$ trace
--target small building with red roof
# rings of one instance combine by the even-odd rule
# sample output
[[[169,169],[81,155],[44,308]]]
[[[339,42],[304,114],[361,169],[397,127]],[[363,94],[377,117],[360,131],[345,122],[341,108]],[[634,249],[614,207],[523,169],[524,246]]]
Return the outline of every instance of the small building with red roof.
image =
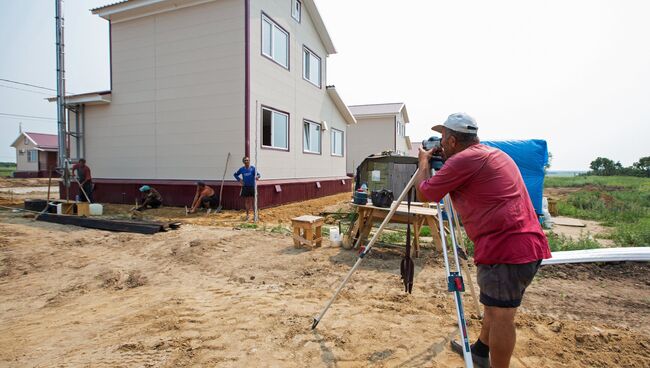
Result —
[[[17,167],[13,177],[48,177],[51,169],[56,177],[55,169],[57,165],[58,142],[58,138],[56,134],[52,134],[28,132],[21,132],[11,146],[16,149],[16,159]]]

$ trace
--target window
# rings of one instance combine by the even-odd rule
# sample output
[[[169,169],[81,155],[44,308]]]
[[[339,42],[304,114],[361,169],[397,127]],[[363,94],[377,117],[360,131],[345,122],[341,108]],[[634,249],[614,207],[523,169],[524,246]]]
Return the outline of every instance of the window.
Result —
[[[36,150],[29,150],[28,152],[27,161],[30,162],[37,162],[38,160],[38,151]]]
[[[262,145],[266,147],[288,150],[288,126],[289,116],[287,114],[267,108],[262,108]]]
[[[299,0],[293,0],[292,3],[292,12],[291,12],[293,19],[294,19],[298,22],[302,21],[301,20],[301,1]]]
[[[334,156],[343,156],[343,147],[344,143],[343,138],[344,138],[343,133],[344,132],[336,129],[332,129],[331,138],[331,154]]]
[[[304,46],[303,51],[303,78],[316,86],[320,88],[321,86],[321,59],[316,55]]]
[[[289,67],[288,61],[289,59],[289,34],[283,29],[263,14],[262,17],[262,54],[273,60],[282,66],[288,69]]]
[[[321,154],[321,125],[310,121],[305,120],[303,124],[303,152],[314,153]]]

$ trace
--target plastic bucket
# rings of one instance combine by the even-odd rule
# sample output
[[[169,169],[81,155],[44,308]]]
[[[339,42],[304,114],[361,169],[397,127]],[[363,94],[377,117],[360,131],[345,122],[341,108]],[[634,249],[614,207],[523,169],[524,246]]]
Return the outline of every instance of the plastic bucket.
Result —
[[[329,230],[329,236],[331,242],[341,241],[338,227],[330,227]]]
[[[90,204],[89,205],[89,214],[92,216],[99,216],[103,214],[103,206],[100,204],[96,203],[92,203]]]
[[[62,205],[63,204],[59,203],[57,204],[56,205],[56,214],[61,215],[62,213]]]

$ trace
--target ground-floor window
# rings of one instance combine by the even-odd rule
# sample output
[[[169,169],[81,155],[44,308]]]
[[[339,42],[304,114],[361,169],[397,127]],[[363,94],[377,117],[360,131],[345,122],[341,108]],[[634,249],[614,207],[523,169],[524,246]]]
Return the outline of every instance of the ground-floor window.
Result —
[[[29,162],[37,162],[38,160],[38,151],[36,150],[30,150],[28,151],[27,160]]]
[[[303,123],[303,150],[304,152],[321,154],[321,125],[317,123],[311,121],[305,120]]]
[[[289,149],[288,143],[289,141],[289,114],[266,107],[262,107],[262,146],[265,147],[285,150]]]
[[[338,130],[333,128],[332,130],[331,137],[331,155],[336,156],[343,156],[344,138],[344,136],[343,131]]]

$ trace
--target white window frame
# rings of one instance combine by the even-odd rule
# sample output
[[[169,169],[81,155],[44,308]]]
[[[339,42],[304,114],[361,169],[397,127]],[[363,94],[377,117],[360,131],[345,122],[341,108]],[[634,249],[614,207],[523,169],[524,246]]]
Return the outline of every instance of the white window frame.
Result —
[[[262,106],[262,110],[261,131],[262,136],[261,139],[262,148],[289,151],[289,139],[290,135],[289,131],[290,127],[290,118],[289,114],[266,106]],[[275,132],[277,123],[275,118],[278,114],[286,117],[286,129],[285,127],[286,135],[286,147],[276,146],[273,145]],[[264,111],[266,110],[271,112],[271,138],[270,136],[271,145],[264,145]]]
[[[28,150],[27,153],[27,161],[30,162],[38,162],[38,150]]]
[[[303,153],[318,154],[322,154],[322,131],[323,133],[322,125],[318,123],[305,119],[303,122]],[[318,132],[319,142],[318,140],[318,145],[315,150],[312,149],[310,140],[311,138],[312,128],[315,128]],[[309,126],[309,130],[305,131],[305,126]]]
[[[303,79],[309,82],[320,89],[322,85],[322,78],[321,80],[322,72],[322,59],[316,54],[307,47],[303,45]],[[311,72],[311,58],[314,58],[318,60],[318,68],[317,83],[310,78],[312,77]],[[307,75],[308,71],[310,72],[309,75]]]
[[[269,17],[262,13],[261,20],[261,51],[262,55],[266,57],[288,70],[289,70],[290,50],[290,34],[275,22]],[[276,41],[274,29],[282,33],[286,36],[286,65],[276,59],[277,55],[274,55],[274,45]],[[265,22],[270,25],[270,36],[269,53],[265,52],[265,48],[264,25]]]
[[[345,140],[344,131],[333,128],[332,127],[331,140],[331,154],[332,156],[343,157],[345,152]],[[340,132],[341,142],[341,150],[340,154],[335,152],[335,143],[336,145],[335,135]]]
[[[292,5],[291,14],[292,18],[298,22],[299,23],[301,22],[301,18],[302,4],[300,0],[292,0]]]

